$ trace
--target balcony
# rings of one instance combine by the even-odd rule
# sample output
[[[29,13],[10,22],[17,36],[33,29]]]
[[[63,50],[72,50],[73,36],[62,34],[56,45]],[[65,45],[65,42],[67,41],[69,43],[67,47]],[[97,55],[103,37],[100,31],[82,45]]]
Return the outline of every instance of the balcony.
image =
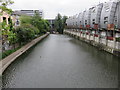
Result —
[[[113,42],[114,38],[111,36],[107,36],[107,40],[112,40]]]
[[[98,37],[98,34],[94,34],[94,37]]]
[[[94,24],[94,29],[98,30],[96,29],[98,29],[98,24]]]
[[[90,27],[90,25],[86,25],[86,28],[89,29]]]

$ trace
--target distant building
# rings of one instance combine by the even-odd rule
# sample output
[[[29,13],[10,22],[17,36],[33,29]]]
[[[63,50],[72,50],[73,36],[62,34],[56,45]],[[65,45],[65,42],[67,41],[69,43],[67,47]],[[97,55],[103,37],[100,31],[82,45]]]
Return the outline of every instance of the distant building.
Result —
[[[47,20],[50,24],[50,31],[52,34],[55,30],[55,24],[54,26],[55,19],[47,19]]]
[[[0,13],[3,15],[0,15],[0,22],[1,24],[4,20],[6,23],[7,24],[9,24],[10,16],[7,12],[3,11],[0,9]]]
[[[46,20],[50,23],[50,27],[53,28],[54,28],[54,25],[55,19],[48,19]]]
[[[37,12],[38,12],[41,18],[42,17],[43,19],[43,11],[41,10],[17,10],[13,12],[15,12],[15,13],[23,15],[34,16],[36,11]]]
[[[19,14],[15,12],[14,11],[11,15],[14,26],[15,27],[20,26],[20,20],[19,17],[20,19],[20,14]]]

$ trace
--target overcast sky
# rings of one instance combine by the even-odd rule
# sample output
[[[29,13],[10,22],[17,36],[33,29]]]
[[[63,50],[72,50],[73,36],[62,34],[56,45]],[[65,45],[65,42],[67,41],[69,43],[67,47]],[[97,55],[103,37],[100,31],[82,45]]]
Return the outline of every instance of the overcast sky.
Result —
[[[12,0],[16,3],[12,4],[14,5],[8,6],[14,10],[29,9],[36,9],[43,10],[44,14],[44,18],[49,19],[55,18],[55,17],[57,14],[58,13],[62,14],[60,15],[64,15],[71,16],[77,14],[80,12],[85,10],[93,6],[98,4],[100,2],[105,2],[110,0]]]

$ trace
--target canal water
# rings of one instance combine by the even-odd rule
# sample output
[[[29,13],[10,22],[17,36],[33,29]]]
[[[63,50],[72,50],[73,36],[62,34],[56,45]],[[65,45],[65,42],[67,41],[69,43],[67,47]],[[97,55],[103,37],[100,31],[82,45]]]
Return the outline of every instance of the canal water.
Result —
[[[100,51],[96,48],[83,42],[77,40],[68,36],[64,35],[55,35],[51,34],[46,38],[30,50],[25,54],[19,58],[9,66],[7,70],[4,72],[2,80],[4,89],[5,88],[117,88],[118,86],[118,57],[112,55],[103,51]]]

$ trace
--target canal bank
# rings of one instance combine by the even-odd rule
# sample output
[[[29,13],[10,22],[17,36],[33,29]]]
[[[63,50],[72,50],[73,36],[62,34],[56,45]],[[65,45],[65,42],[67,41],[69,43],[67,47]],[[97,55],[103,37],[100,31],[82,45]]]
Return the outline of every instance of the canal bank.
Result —
[[[9,65],[14,61],[28,50],[38,43],[50,34],[48,33],[46,33],[46,34],[39,37],[33,40],[18,50],[7,57],[1,60],[0,63],[0,75],[2,75],[2,74]]]
[[[89,35],[83,33],[77,32],[70,30],[72,31],[66,30],[65,29],[64,33],[73,37],[84,42],[89,44],[93,46],[98,48],[98,50],[100,50],[105,51],[114,55],[120,57],[120,48],[119,50],[120,44],[119,46],[120,43],[117,43],[114,45],[115,48],[111,47],[111,44],[110,46],[111,43],[109,45],[109,41],[105,40],[107,41],[104,40],[105,43],[108,43],[106,45],[100,41],[100,37],[97,37]],[[92,36],[92,40],[91,38]],[[119,45],[115,45],[117,44]],[[116,47],[117,46],[117,49]]]

